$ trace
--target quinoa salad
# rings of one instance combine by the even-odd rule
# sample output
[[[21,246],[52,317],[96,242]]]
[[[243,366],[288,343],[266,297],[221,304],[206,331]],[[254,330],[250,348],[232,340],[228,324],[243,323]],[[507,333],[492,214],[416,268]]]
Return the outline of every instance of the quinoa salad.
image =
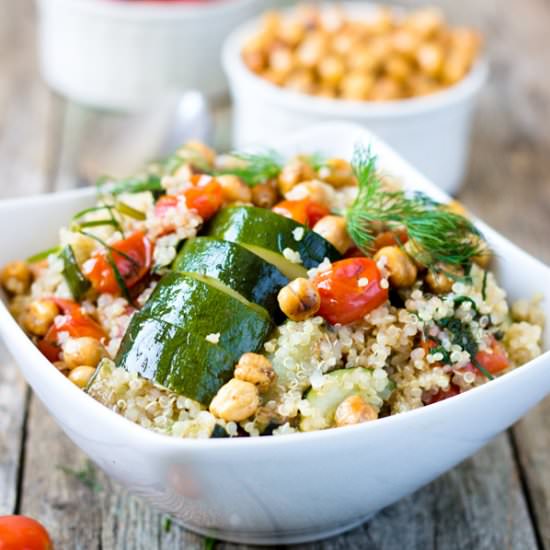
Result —
[[[55,369],[96,400],[132,422],[165,435],[196,438],[276,435],[348,426],[430,405],[489,382],[540,355],[544,319],[538,295],[510,304],[491,269],[492,251],[459,202],[440,204],[380,171],[370,150],[358,144],[351,159],[332,158],[312,152],[284,160],[276,151],[219,155],[199,142],[188,142],[169,158],[148,166],[141,174],[121,181],[105,178],[98,183],[97,204],[75,214],[59,232],[59,243],[50,249],[3,267],[0,279],[14,317]]]

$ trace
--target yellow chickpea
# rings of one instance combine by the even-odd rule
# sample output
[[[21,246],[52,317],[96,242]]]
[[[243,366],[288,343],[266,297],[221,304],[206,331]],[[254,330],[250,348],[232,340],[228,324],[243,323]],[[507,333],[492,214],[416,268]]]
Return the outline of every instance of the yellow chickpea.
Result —
[[[300,157],[296,157],[284,166],[278,177],[278,187],[282,195],[284,195],[290,191],[293,187],[302,182],[314,179],[316,175],[314,170],[309,163]]]
[[[89,337],[81,337],[77,338],[70,338],[63,344],[63,359],[68,369],[71,370],[81,366],[92,367],[96,367],[105,354],[105,350],[102,344],[96,339]]]
[[[297,278],[281,289],[278,295],[278,301],[281,311],[290,319],[294,321],[303,321],[315,315],[320,307],[320,294],[310,280],[303,278]]]
[[[26,263],[22,261],[12,261],[4,267],[0,274],[0,280],[2,285],[5,290],[12,294],[17,295],[25,294],[29,290],[32,280],[32,275],[31,271]]]
[[[359,395],[352,395],[340,403],[335,412],[334,420],[337,427],[353,425],[378,419],[378,414],[375,408],[368,403]]]
[[[418,49],[416,55],[416,60],[422,72],[427,75],[435,78],[439,76],[443,68],[444,54],[441,46],[435,43],[423,43]]]
[[[210,412],[215,416],[224,420],[229,421],[240,422],[253,415],[257,410],[259,406],[259,392],[257,386],[249,382],[234,378],[220,388],[210,404]]]
[[[353,168],[347,160],[338,158],[332,158],[327,160],[319,170],[319,177],[324,181],[337,188],[356,185],[357,182],[354,173]]]
[[[444,294],[451,291],[456,279],[464,275],[463,270],[454,266],[448,265],[440,265],[428,270],[425,278],[425,282],[434,294]]]
[[[183,147],[183,154],[189,152],[193,154],[197,155],[203,159],[209,166],[214,166],[216,158],[216,154],[215,151],[203,143],[196,140],[189,140]]]
[[[408,29],[404,28],[400,28],[394,32],[391,38],[392,49],[399,54],[411,58],[414,56],[419,44],[419,38],[415,33]]]
[[[241,179],[236,176],[227,174],[229,175],[225,175],[217,176],[216,179],[221,186],[224,199],[227,203],[239,202],[248,203],[252,201],[252,193],[251,188],[246,185]]]
[[[429,38],[438,32],[444,26],[444,19],[441,11],[435,8],[425,8],[411,13],[406,19],[404,23],[405,27],[411,30],[423,38]]]
[[[388,101],[402,98],[404,90],[399,84],[392,79],[386,77],[382,77],[376,81],[369,94],[368,99],[375,101]]]
[[[380,64],[380,59],[374,56],[371,50],[367,47],[362,47],[357,49],[352,56],[347,59],[347,63],[352,72],[371,74],[375,72]]]
[[[285,19],[280,26],[278,30],[277,38],[290,47],[296,47],[302,40],[306,33],[306,28],[302,22],[294,19]]]
[[[301,200],[307,198],[319,204],[329,206],[333,192],[330,186],[323,182],[316,180],[312,180],[310,181],[306,181],[299,183],[293,187],[285,194],[285,198],[291,200]]]
[[[264,183],[253,186],[251,192],[252,203],[256,206],[263,208],[270,208],[277,203],[279,196],[277,191],[275,181],[269,181]]]
[[[320,33],[311,33],[298,47],[296,51],[296,58],[298,63],[304,67],[311,69],[315,68],[319,64],[326,52],[327,46],[325,37]]]
[[[345,72],[345,65],[339,57],[333,56],[328,56],[321,60],[318,68],[319,74],[322,80],[329,85],[337,85],[343,77]]]
[[[273,49],[269,56],[269,65],[272,73],[279,75],[281,78],[285,79],[291,73],[295,66],[293,55],[290,49],[285,47],[281,47]]]
[[[417,269],[415,264],[411,258],[398,246],[385,246],[378,250],[373,259],[377,261],[384,257],[386,261],[385,266],[389,273],[389,280],[392,286],[399,288],[406,288],[412,286],[416,280],[417,276]]]
[[[80,366],[71,370],[67,378],[79,388],[85,388],[88,384],[94,373],[96,369],[92,367],[86,366]]]
[[[234,378],[251,383],[257,386],[260,391],[266,391],[274,380],[276,376],[270,361],[265,356],[255,353],[245,353],[240,358],[234,372]]]
[[[341,96],[346,99],[353,100],[366,100],[374,85],[374,77],[371,75],[359,72],[350,72],[342,80],[340,86]]]
[[[300,69],[295,71],[290,75],[286,81],[285,86],[289,89],[301,93],[312,94],[315,90],[315,78],[312,70],[308,69]]]
[[[403,57],[399,55],[391,55],[387,60],[384,65],[385,72],[388,76],[396,81],[396,82],[401,83],[405,82],[412,72],[412,68],[409,62]]]
[[[22,318],[22,324],[27,331],[37,336],[43,336],[47,333],[55,318],[59,313],[59,309],[54,301],[45,299],[40,299],[32,302],[26,308]]]
[[[351,247],[353,243],[347,232],[346,220],[342,216],[329,215],[320,219],[313,228],[313,231],[317,233],[330,243],[342,254],[343,254]]]

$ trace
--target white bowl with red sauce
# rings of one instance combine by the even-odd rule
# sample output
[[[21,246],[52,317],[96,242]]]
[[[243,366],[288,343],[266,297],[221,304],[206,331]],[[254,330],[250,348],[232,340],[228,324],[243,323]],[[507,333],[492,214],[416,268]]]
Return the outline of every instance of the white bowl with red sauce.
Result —
[[[43,77],[53,89],[73,100],[94,107],[127,111],[148,107],[164,94],[195,88],[210,97],[218,97],[226,93],[226,83],[220,64],[220,53],[223,40],[238,23],[270,5],[262,0],[36,0],[40,17],[39,36],[39,53]]]

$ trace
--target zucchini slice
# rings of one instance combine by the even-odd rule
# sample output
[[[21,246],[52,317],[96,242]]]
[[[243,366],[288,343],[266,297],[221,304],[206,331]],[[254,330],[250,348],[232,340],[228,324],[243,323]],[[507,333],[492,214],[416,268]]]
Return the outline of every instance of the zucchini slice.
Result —
[[[274,265],[289,278],[304,276],[305,270],[316,266],[326,258],[333,262],[342,257],[335,247],[318,234],[295,221],[275,213],[270,210],[251,206],[236,206],[222,209],[210,224],[208,234],[212,237],[239,243]],[[299,253],[301,260],[301,264],[294,264],[282,256],[286,248]],[[295,231],[303,228],[303,232]]]
[[[278,291],[287,284],[288,280],[275,266],[238,244],[206,237],[197,237],[186,242],[173,264],[173,270],[179,272],[192,272],[202,274],[216,279],[238,292],[246,299],[267,309],[270,314],[275,317],[280,315],[277,300]]]
[[[235,365],[242,354],[249,351],[258,351],[272,329],[271,319],[265,309],[246,300],[236,292],[214,279],[196,274],[171,272],[161,280],[142,310],[133,317],[121,344],[115,363],[129,371],[134,371],[177,393],[189,397],[207,405],[221,386],[231,378]],[[218,342],[214,342],[210,336],[219,334]]]

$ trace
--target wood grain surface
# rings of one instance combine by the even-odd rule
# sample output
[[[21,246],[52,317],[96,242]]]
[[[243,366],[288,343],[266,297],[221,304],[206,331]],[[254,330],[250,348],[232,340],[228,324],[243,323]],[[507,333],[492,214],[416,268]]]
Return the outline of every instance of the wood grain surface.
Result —
[[[475,25],[485,33],[487,54],[491,63],[491,79],[482,96],[472,138],[472,155],[467,180],[459,197],[473,211],[528,251],[550,263],[550,80],[546,65],[550,43],[550,3],[543,0],[461,0],[435,2],[443,7],[453,22]],[[390,550],[412,549],[550,549],[550,400],[538,406],[506,434],[502,434],[472,458],[413,495],[384,510],[364,526],[342,536],[298,548]],[[60,431],[53,420],[27,388],[3,347],[0,351],[0,514],[25,513],[44,522],[59,549],[203,549],[204,540],[174,524],[94,470],[93,483],[84,484],[64,469],[68,467],[75,471],[89,467],[86,458]],[[47,90],[39,78],[35,48],[36,17],[31,0],[0,0],[0,197],[20,196],[72,186],[78,162],[79,136],[98,115],[65,102]],[[234,549],[245,547],[219,542],[215,548]],[[217,130],[218,141],[224,145],[227,132]],[[228,112],[218,111],[216,120],[225,120]],[[406,5],[417,5],[421,2],[407,1]]]

